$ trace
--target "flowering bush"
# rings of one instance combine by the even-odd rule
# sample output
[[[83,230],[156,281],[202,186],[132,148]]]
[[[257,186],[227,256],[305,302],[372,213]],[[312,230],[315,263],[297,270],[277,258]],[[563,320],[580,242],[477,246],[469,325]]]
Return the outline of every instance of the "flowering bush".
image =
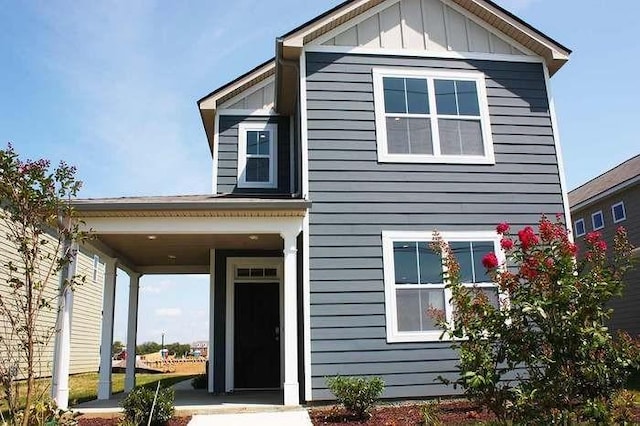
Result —
[[[440,319],[439,323],[445,330],[443,335],[453,339],[453,345],[460,355],[460,376],[454,381],[442,380],[464,389],[467,396],[486,406],[501,420],[511,420],[516,422],[548,424],[573,416],[600,421],[608,415],[612,406],[612,397],[623,385],[631,368],[638,366],[640,350],[638,343],[624,333],[613,337],[605,325],[612,312],[606,305],[611,298],[622,293],[624,273],[629,269],[631,248],[624,228],[618,229],[612,254],[599,233],[587,234],[584,261],[576,261],[577,246],[568,239],[568,232],[559,215],[555,223],[543,216],[539,222],[537,232],[531,227],[526,227],[513,235],[507,223],[498,224],[497,231],[502,237],[500,244],[506,255],[506,264],[500,265],[494,252],[486,254],[482,262],[504,296],[499,307],[493,306],[486,295],[478,289],[462,286],[459,269],[450,247],[435,233],[433,248],[445,258],[447,286],[451,291],[455,316],[453,324]]]

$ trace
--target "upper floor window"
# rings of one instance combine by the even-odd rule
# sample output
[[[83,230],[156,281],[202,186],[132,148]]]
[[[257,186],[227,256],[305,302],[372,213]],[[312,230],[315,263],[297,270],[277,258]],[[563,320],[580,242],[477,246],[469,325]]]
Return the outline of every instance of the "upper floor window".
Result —
[[[494,163],[494,157],[484,76],[481,72],[471,72],[404,69],[396,70],[374,69],[373,74],[376,121],[376,133],[378,148],[378,160],[382,162],[441,163]]]
[[[436,325],[430,312],[438,311],[445,314],[446,319],[450,322],[455,320],[455,314],[450,303],[451,293],[443,279],[444,263],[440,255],[430,248],[432,237],[431,233],[419,232],[385,231],[382,236],[383,244],[385,295],[387,326],[387,341],[392,342],[422,341],[439,340],[443,330]],[[460,265],[463,284],[475,287],[485,294],[494,306],[499,306],[499,300],[502,296],[482,265],[482,257],[489,252],[500,253],[497,234],[493,232],[451,232],[441,234],[449,244]]]
[[[578,237],[585,235],[586,231],[584,219],[580,218],[574,222],[574,226],[575,236]]]
[[[604,217],[602,211],[598,211],[592,214],[592,222],[593,230],[598,230],[604,228]]]
[[[277,174],[276,170],[277,158],[276,154],[277,140],[277,126],[273,123],[240,123],[238,131],[238,141],[239,145],[238,150],[238,187],[243,188],[277,188]]]
[[[623,221],[626,219],[626,213],[624,203],[622,201],[612,205],[611,210],[612,210],[613,222],[616,223]]]

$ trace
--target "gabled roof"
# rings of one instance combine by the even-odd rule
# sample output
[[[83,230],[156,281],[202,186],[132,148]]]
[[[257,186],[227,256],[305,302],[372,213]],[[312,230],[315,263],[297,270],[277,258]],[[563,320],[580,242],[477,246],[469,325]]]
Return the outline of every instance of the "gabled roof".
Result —
[[[631,158],[571,191],[568,195],[571,208],[580,208],[597,200],[602,197],[626,187],[636,182],[640,181],[640,154]]]
[[[519,43],[545,59],[551,76],[568,60],[571,50],[556,41],[501,7],[489,0],[449,0],[486,22]],[[304,45],[374,7],[388,0],[347,0],[330,10],[287,33],[280,38],[285,47],[301,49]]]

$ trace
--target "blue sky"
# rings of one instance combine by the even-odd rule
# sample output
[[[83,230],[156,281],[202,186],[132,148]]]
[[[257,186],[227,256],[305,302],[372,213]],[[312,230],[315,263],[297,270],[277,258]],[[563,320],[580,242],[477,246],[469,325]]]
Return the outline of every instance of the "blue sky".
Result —
[[[136,0],[80,2],[67,0],[53,2],[0,0],[0,59],[0,143],[12,142],[23,156],[65,160],[77,166],[84,184],[83,197],[153,194],[209,193],[210,189],[210,155],[195,100],[274,55],[275,37],[339,3],[335,0],[207,1],[172,2]],[[568,185],[570,189],[640,152],[640,142],[635,131],[639,110],[640,86],[632,80],[640,64],[636,17],[640,11],[640,1],[622,0],[614,3],[601,0],[568,1],[548,0],[500,0],[500,4],[575,51],[569,63],[552,80]],[[206,339],[207,277],[142,277],[140,340],[157,339],[164,330],[169,341]],[[125,339],[126,280],[119,279],[116,338]]]

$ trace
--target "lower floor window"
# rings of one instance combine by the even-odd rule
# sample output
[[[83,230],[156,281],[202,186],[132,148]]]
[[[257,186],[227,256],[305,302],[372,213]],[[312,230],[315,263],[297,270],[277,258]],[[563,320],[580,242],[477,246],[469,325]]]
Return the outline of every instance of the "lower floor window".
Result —
[[[432,234],[428,232],[385,231],[382,236],[383,242],[386,312],[387,320],[387,337],[389,342],[438,340],[443,332],[436,324],[434,318],[443,314],[448,321],[454,321],[454,313],[449,301],[451,296],[443,277],[444,270],[442,257],[431,249]],[[442,234],[456,257],[460,265],[462,282],[466,285],[475,287],[485,294],[494,306],[499,306],[499,294],[497,288],[488,275],[482,263],[483,256],[490,252],[500,253],[497,234],[493,232],[450,232]]]

